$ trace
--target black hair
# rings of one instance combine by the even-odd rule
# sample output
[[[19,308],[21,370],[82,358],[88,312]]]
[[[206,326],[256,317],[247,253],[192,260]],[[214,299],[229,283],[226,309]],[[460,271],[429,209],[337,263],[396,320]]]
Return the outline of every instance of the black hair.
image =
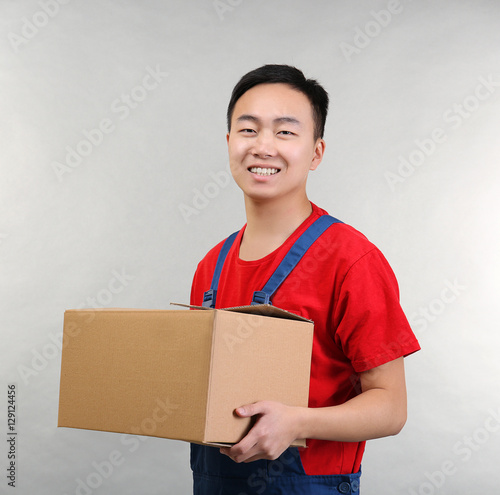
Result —
[[[315,126],[315,139],[322,138],[324,134],[324,130],[328,109],[329,97],[325,89],[315,79],[306,79],[302,71],[294,67],[287,65],[279,65],[269,64],[253,70],[244,75],[235,86],[232,92],[227,111],[227,122],[228,132],[231,128],[231,119],[236,103],[241,96],[250,89],[260,84],[275,83],[283,83],[303,93],[309,100],[312,107]]]

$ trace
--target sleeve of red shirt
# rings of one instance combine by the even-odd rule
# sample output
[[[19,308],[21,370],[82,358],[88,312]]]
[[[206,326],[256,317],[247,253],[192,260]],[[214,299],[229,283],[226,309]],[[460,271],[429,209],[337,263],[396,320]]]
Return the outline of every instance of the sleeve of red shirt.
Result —
[[[334,337],[336,342],[350,360],[356,372],[366,371],[403,356],[406,356],[420,349],[418,342],[413,333],[400,305],[399,298],[399,290],[396,278],[386,259],[376,247],[354,262],[347,272],[342,282],[338,299],[334,309],[334,320],[336,329]]]

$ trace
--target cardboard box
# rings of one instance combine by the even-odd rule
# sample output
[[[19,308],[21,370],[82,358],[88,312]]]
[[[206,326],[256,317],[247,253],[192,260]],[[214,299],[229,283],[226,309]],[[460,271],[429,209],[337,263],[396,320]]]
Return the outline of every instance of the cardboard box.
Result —
[[[296,406],[308,406],[308,398],[313,331],[313,322],[269,305],[259,305],[221,310],[201,308],[193,310],[145,310],[107,309],[69,310],[65,311],[58,426],[145,435],[216,445],[237,443],[251,427],[251,418],[238,418],[234,413],[235,407],[261,400],[274,400]],[[295,445],[304,446],[306,441],[298,441]]]

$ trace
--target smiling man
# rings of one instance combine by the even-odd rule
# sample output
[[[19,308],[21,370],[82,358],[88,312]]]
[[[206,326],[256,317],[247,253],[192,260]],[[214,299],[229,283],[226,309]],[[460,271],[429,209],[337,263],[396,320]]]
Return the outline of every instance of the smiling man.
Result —
[[[192,285],[191,304],[230,307],[250,304],[258,291],[265,286],[291,248],[305,242],[309,246],[274,292],[264,295],[264,301],[315,321],[310,383],[309,408],[300,408],[269,401],[241,405],[235,412],[242,417],[254,416],[254,426],[240,442],[229,449],[191,445],[191,456],[195,494],[288,494],[359,493],[360,466],[366,440],[397,434],[406,422],[406,394],[403,357],[420,349],[400,306],[397,282],[391,269],[380,251],[355,229],[337,220],[309,201],[306,191],[307,175],[320,165],[325,151],[323,136],[328,106],[328,94],[315,80],[308,79],[296,68],[284,65],[267,65],[246,74],[234,88],[228,108],[228,148],[231,174],[243,192],[247,222],[239,232],[214,247],[198,265]],[[209,291],[216,266],[221,268],[217,292]],[[290,448],[293,440],[307,438],[307,449]]]

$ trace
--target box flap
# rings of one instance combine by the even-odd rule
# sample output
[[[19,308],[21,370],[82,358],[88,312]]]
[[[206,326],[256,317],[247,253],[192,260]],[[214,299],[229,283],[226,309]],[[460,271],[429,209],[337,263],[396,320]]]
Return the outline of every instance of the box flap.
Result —
[[[187,308],[192,309],[210,310],[214,308],[211,308],[203,306],[192,305],[180,303],[171,302],[170,305],[178,306]]]
[[[261,304],[257,305],[242,306],[229,308],[224,308],[225,311],[230,311],[249,314],[255,314],[257,315],[274,317],[301,321],[312,322],[312,320],[310,320],[294,313],[285,310],[268,304]]]
[[[296,314],[269,304],[260,304],[256,305],[251,305],[217,309],[220,311],[228,311],[249,314],[254,314],[264,316],[274,317],[302,321],[311,322],[313,321]],[[208,310],[213,309],[207,307],[177,303],[171,303],[169,304],[188,308]]]

